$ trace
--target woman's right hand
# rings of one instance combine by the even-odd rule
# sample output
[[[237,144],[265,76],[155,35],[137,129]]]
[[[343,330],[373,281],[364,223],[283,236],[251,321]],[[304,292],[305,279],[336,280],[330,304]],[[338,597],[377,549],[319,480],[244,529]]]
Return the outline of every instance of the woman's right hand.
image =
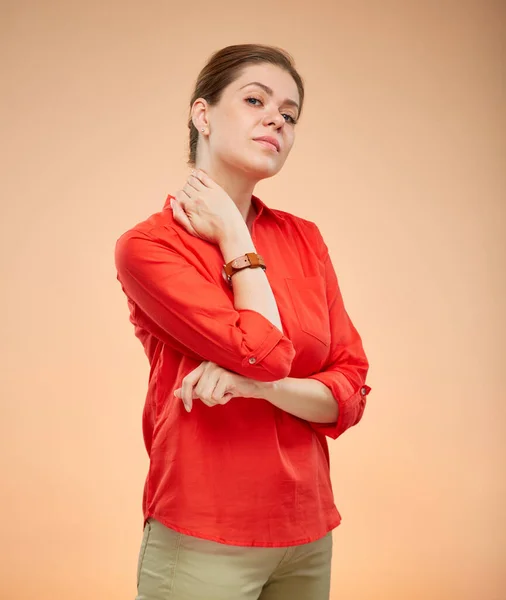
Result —
[[[229,195],[202,170],[196,170],[195,174],[191,174],[183,188],[175,194],[176,200],[171,201],[174,219],[191,234],[214,244],[220,244],[237,229],[247,226],[239,210]]]

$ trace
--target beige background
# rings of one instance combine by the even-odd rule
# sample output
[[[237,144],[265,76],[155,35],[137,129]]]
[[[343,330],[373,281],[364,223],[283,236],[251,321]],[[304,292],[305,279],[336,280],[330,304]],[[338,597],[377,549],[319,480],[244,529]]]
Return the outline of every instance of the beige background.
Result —
[[[141,497],[147,462],[141,434],[141,415],[149,367],[128,320],[126,302],[115,279],[113,252],[115,240],[123,231],[161,207],[167,194],[181,186],[186,176],[187,106],[195,76],[213,51],[231,43],[260,42],[281,45],[293,54],[307,85],[307,103],[292,154],[280,175],[259,185],[256,191],[268,204],[316,221],[329,245],[350,314],[362,335],[371,361],[369,404],[362,423],[331,445],[336,502],[345,520],[335,532],[332,599],[363,600],[506,600],[506,469],[505,426],[506,182],[505,3],[489,1],[227,2],[195,2],[174,6],[169,2],[22,2],[2,2],[1,28],[2,86],[1,282],[1,523],[0,598],[7,600],[133,599],[141,522]]]

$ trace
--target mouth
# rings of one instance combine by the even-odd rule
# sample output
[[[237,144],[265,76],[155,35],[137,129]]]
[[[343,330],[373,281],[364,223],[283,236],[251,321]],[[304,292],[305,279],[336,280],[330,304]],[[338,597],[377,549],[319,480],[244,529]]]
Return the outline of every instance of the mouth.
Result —
[[[254,141],[256,141],[261,144],[265,147],[277,153],[280,151],[280,147],[279,143],[276,139],[268,137],[261,137],[259,138],[255,138]]]

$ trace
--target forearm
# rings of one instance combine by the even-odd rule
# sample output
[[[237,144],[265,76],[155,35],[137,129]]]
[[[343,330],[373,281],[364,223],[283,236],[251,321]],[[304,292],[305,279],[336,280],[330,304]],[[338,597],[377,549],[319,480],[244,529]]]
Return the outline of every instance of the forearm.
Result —
[[[258,391],[256,397],[265,399],[275,406],[299,418],[316,423],[336,423],[338,416],[338,405],[329,388],[321,382],[311,379],[294,378],[288,377],[274,382],[258,382]]]
[[[246,309],[253,310],[261,314],[282,332],[282,326],[278,308],[273,293],[266,275],[262,268],[244,268],[232,276],[232,285],[234,296],[234,305],[236,309]],[[246,253],[257,252],[246,224],[243,225],[220,243],[220,250],[226,263]]]

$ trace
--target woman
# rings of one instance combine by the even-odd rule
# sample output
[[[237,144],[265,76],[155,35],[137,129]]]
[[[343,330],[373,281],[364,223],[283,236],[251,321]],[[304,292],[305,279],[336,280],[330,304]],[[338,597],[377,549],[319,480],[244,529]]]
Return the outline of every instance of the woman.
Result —
[[[266,206],[253,192],[256,182],[279,173],[292,147],[304,97],[303,83],[288,54],[274,47],[237,44],[216,52],[199,75],[190,108],[190,166],[195,167],[181,190],[168,197],[164,209],[126,232],[116,243],[117,276],[128,299],[132,322],[150,360],[151,369],[143,419],[143,432],[150,463],[143,496],[144,532],[138,563],[137,600],[177,599],[182,600],[323,600],[329,597],[333,529],[341,522],[332,495],[326,435],[334,439],[360,420],[370,387],[365,384],[368,365],[360,337],[347,315],[327,248],[315,223]]]

